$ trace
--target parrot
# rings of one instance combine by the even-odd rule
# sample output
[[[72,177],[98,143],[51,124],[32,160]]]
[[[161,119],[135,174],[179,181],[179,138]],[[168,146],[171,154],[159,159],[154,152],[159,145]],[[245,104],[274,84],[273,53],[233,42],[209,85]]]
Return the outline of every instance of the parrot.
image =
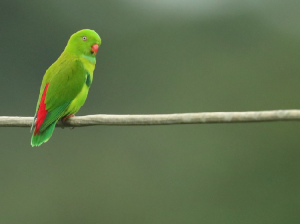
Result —
[[[56,123],[61,119],[64,121],[75,115],[85,102],[88,94],[88,92],[93,80],[93,73],[95,68],[97,51],[101,44],[101,38],[94,30],[84,29],[72,34],[64,50],[57,60],[47,69],[42,81],[34,118],[31,129],[32,133],[31,142],[32,147],[41,145],[49,140],[53,133]]]

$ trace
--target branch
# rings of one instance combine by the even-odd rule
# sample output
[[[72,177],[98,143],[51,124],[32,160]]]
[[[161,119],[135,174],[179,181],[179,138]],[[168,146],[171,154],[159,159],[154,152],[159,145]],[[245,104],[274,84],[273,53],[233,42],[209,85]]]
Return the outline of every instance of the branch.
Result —
[[[160,125],[183,124],[217,123],[257,122],[274,121],[279,121],[300,120],[300,110],[274,110],[272,111],[241,112],[212,112],[192,113],[170,114],[146,115],[106,115],[102,114],[96,115],[81,116],[70,118],[63,124],[60,120],[57,124],[57,127],[78,127],[98,125]],[[34,117],[16,117],[0,116],[0,127],[30,127]]]

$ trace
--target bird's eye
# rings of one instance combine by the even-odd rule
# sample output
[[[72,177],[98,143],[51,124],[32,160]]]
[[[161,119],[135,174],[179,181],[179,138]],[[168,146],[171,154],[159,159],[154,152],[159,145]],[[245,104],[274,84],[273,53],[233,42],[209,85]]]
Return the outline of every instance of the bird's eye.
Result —
[[[83,41],[86,41],[87,39],[86,35],[85,37],[84,35],[82,38]]]

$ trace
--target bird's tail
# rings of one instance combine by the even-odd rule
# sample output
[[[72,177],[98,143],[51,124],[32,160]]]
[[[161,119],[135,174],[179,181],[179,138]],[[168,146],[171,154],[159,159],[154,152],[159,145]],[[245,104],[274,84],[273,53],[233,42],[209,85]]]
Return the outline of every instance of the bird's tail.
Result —
[[[55,126],[57,122],[57,121],[54,122],[45,130],[41,133],[37,133],[35,136],[33,132],[33,134],[31,139],[31,143],[32,147],[36,146],[40,146],[43,143],[47,142],[50,138],[51,137],[54,130]]]

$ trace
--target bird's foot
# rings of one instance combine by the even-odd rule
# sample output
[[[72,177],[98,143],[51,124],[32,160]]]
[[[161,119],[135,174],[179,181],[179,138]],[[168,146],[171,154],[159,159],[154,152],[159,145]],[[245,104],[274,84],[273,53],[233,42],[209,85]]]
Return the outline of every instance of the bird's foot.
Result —
[[[76,117],[75,116],[74,114],[69,114],[71,115],[68,115],[62,118],[62,121],[65,122],[68,118],[72,117]]]
[[[66,116],[61,119],[62,123],[63,125],[65,121],[71,117],[75,117],[75,115],[73,114],[68,115]],[[71,130],[75,128],[76,127],[72,127],[70,128]],[[64,126],[62,126],[62,129],[64,129]]]

